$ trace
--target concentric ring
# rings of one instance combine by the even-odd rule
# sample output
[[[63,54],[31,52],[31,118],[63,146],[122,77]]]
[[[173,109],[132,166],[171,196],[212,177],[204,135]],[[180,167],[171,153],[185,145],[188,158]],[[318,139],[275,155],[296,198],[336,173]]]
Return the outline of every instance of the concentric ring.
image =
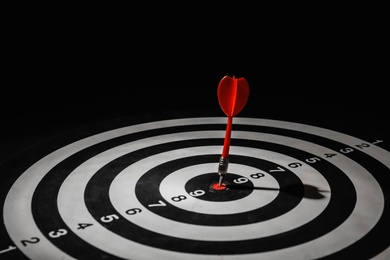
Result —
[[[239,256],[240,260],[261,257],[269,259],[287,257],[300,259],[303,253],[311,258],[333,256],[358,255],[373,256],[389,248],[388,242],[372,243],[372,238],[383,236],[389,224],[385,221],[389,214],[388,197],[389,170],[390,166],[388,152],[363,140],[337,132],[312,126],[283,121],[248,118],[237,118],[231,146],[232,161],[237,175],[240,167],[250,169],[242,176],[249,179],[251,170],[265,174],[279,187],[266,187],[273,196],[254,205],[256,190],[240,199],[228,201],[235,209],[211,211],[210,202],[189,195],[185,188],[185,178],[180,183],[177,193],[166,187],[174,187],[172,174],[185,173],[192,167],[210,166],[217,160],[223,135],[224,118],[189,118],[161,121],[124,127],[103,132],[71,143],[47,155],[24,171],[8,193],[4,207],[4,223],[12,239],[25,254],[31,258],[52,257],[81,258],[80,252],[89,252],[90,257],[127,258],[163,257],[197,259],[201,254],[210,257],[218,257],[222,254],[227,259]],[[19,223],[29,223],[22,231],[15,231]],[[255,188],[260,186],[256,179],[250,179]],[[249,205],[237,206],[240,201]],[[289,182],[295,184],[287,190]],[[171,201],[175,194],[178,201]],[[194,177],[188,174],[188,180]],[[369,244],[370,250],[365,250]]]

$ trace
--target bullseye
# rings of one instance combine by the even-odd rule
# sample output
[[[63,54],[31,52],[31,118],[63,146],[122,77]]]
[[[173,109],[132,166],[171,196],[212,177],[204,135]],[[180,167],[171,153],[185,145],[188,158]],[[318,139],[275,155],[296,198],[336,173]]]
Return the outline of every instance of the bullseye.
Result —
[[[218,191],[222,191],[227,189],[227,187],[226,183],[223,182],[223,184],[222,182],[220,186],[219,183],[213,183],[211,186],[212,189]]]
[[[200,174],[188,180],[185,185],[186,194],[187,193],[196,198],[202,200],[210,201],[231,202],[235,200],[241,199],[250,195],[254,190],[254,185],[252,181],[246,178],[241,175],[230,172],[228,176],[225,177],[224,181],[220,186],[215,177],[215,172],[209,172],[211,173]],[[234,169],[239,168],[243,169],[247,168],[243,165],[236,165],[231,167]],[[214,209],[218,206],[215,204]]]

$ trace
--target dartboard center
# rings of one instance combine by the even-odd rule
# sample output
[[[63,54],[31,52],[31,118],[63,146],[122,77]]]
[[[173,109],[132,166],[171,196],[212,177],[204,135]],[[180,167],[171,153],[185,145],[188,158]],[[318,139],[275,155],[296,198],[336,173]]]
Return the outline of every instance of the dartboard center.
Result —
[[[211,189],[217,191],[222,191],[227,189],[227,184],[225,183],[221,183],[221,185],[218,183],[212,183],[210,186]]]

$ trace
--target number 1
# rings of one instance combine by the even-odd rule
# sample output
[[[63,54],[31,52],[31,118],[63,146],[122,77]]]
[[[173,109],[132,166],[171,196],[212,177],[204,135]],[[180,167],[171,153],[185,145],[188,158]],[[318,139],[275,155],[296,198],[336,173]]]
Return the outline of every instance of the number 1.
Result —
[[[10,251],[13,250],[17,249],[17,247],[11,246],[7,247],[9,248],[0,251],[0,254],[2,254]]]

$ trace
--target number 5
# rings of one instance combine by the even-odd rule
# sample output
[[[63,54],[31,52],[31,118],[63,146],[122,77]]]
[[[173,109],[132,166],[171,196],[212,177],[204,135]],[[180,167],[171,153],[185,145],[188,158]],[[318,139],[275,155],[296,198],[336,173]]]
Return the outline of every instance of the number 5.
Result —
[[[101,217],[101,221],[106,223],[111,222],[116,219],[120,219],[119,218],[116,214],[111,214],[113,215],[109,215]]]

